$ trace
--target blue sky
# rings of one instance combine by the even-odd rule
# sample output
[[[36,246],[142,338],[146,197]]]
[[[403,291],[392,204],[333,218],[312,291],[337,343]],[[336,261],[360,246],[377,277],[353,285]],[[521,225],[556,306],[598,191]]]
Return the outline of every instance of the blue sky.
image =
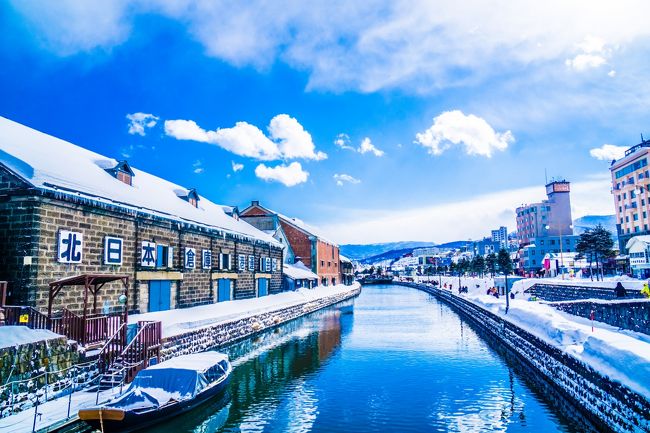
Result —
[[[488,7],[479,2],[312,2],[249,2],[236,8],[221,2],[162,1],[107,2],[101,5],[70,1],[45,4],[30,0],[0,4],[0,115],[114,158],[127,158],[132,165],[198,191],[216,202],[244,206],[252,199],[321,227],[330,237],[342,243],[417,240],[443,241],[479,237],[501,224],[514,228],[514,207],[543,198],[544,172],[573,181],[574,216],[614,213],[608,183],[608,161],[647,132],[650,101],[648,6],[643,2],[543,2],[499,2]]]

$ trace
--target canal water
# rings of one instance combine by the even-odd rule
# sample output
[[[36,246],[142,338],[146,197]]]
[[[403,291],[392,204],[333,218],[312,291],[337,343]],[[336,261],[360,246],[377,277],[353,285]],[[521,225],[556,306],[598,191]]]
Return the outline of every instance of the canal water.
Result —
[[[400,286],[365,286],[360,296],[354,300],[318,312],[228,348],[234,367],[230,390],[222,399],[148,430],[152,432],[415,432],[564,432],[593,431],[572,407],[535,379],[535,375],[462,319],[451,309],[426,293]]]

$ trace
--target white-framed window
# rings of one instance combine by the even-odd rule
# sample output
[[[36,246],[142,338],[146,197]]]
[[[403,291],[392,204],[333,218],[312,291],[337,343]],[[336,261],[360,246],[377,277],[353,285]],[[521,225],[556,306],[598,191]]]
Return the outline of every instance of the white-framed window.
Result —
[[[232,255],[227,253],[221,253],[219,256],[219,268],[222,270],[231,270],[232,268]]]

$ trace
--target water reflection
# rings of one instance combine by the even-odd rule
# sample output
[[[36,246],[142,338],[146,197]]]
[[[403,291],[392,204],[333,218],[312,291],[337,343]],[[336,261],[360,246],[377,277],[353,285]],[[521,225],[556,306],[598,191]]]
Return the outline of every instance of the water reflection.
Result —
[[[216,402],[149,431],[176,433],[217,431],[222,432],[432,432],[565,432],[594,431],[587,421],[576,415],[576,410],[502,347],[486,340],[475,326],[463,321],[456,313],[427,294],[397,286],[367,287],[354,303],[327,309],[226,348],[235,366],[227,401]]]

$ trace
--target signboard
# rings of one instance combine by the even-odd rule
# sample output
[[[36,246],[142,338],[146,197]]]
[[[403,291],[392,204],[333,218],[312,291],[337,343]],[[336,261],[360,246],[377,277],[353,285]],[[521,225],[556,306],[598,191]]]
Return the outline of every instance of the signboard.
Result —
[[[156,263],[156,245],[154,242],[144,241],[141,244],[141,266],[146,267],[155,267]]]
[[[104,241],[104,264],[109,265],[122,265],[123,240],[120,238],[108,236],[105,236]]]
[[[60,263],[81,263],[82,259],[83,239],[83,234],[79,232],[75,232],[64,230],[59,230],[57,256],[57,261]]]
[[[249,271],[254,271],[255,269],[255,259],[254,255],[249,255],[248,258],[248,267]]]
[[[238,270],[241,271],[245,271],[246,269],[246,256],[242,254],[241,253],[238,257]]]
[[[196,264],[196,250],[193,248],[187,248],[186,246],[184,253],[184,267],[187,269],[194,269]]]
[[[272,262],[272,272],[276,272],[277,270],[277,259],[273,259]]]
[[[202,250],[202,268],[205,269],[211,269],[212,265],[212,254],[211,250],[204,250],[206,249]]]
[[[265,260],[265,271],[267,272],[271,272],[271,259],[270,257],[266,257]]]

